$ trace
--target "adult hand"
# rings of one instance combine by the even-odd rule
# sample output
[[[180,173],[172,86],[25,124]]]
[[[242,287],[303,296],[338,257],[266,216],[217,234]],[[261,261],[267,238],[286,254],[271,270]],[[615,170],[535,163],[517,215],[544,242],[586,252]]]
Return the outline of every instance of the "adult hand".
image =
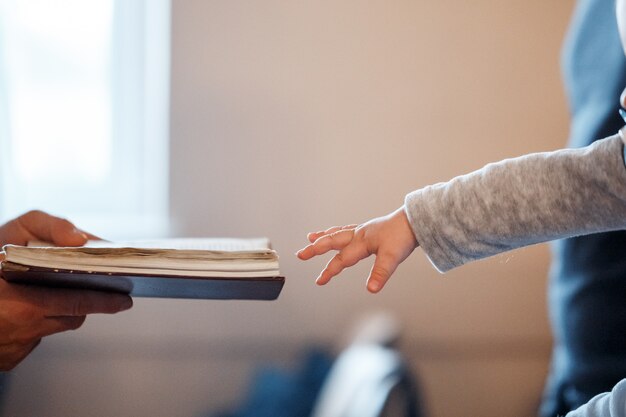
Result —
[[[132,307],[132,299],[127,295],[94,291],[51,288],[12,284],[0,279],[0,371],[7,371],[12,369],[24,359],[40,342],[42,337],[69,330],[75,330],[83,324],[88,314],[99,313],[116,313]]]
[[[79,328],[84,322],[88,314],[99,313],[115,313],[132,307],[132,299],[127,295],[94,291],[50,288],[13,284],[0,279],[0,371],[11,370],[27,356],[40,342],[43,337],[56,333]],[[24,245],[33,240],[50,242],[58,246],[79,246],[85,244],[88,239],[98,238],[77,228],[71,222],[40,211],[31,211],[0,226],[0,245],[9,244]]]
[[[8,244],[25,245],[30,241],[43,241],[52,243],[58,246],[82,246],[90,239],[99,239],[95,236],[87,233],[77,228],[68,220],[54,216],[38,210],[33,210],[10,221],[0,227],[0,245]]]

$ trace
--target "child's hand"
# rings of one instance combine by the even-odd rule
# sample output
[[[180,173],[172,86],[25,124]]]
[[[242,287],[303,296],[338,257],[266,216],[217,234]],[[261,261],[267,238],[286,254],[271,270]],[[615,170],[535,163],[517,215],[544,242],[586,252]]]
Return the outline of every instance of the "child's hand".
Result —
[[[376,259],[367,280],[367,287],[369,291],[375,293],[380,291],[401,262],[405,260],[418,245],[403,208],[403,207],[386,216],[373,219],[361,225],[352,225],[333,227],[327,230],[308,234],[307,237],[311,244],[297,252],[298,259],[307,260],[332,250],[338,251],[328,263],[316,280],[317,285],[324,285],[346,268],[354,265],[361,260],[376,253]]]

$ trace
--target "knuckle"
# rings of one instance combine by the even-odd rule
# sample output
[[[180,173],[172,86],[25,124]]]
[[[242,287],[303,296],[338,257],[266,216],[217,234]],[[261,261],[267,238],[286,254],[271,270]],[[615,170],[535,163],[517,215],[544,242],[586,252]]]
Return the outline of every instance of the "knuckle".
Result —
[[[19,217],[28,217],[45,215],[46,213],[43,212],[43,211],[36,209],[32,210],[30,210],[21,216]]]
[[[358,262],[358,258],[356,258],[353,254],[337,253],[340,257],[341,262],[342,266],[346,267],[350,267],[354,265]]]
[[[379,265],[375,265],[372,270],[372,275],[378,278],[387,278],[390,274],[389,270],[388,269],[384,267]]]
[[[87,303],[81,298],[83,297],[78,297],[71,305],[71,311],[70,315],[73,316],[83,316],[87,310]]]
[[[345,255],[341,252],[337,252],[339,253],[335,254],[334,258],[336,262],[336,263],[343,264],[345,263]]]
[[[45,212],[41,210],[34,209],[27,212],[14,219],[22,226],[30,224],[46,217],[52,217]]]
[[[344,264],[346,267],[350,267],[358,263],[359,262],[359,258],[355,257],[349,257],[351,258],[346,258],[345,262],[344,260]]]
[[[331,240],[336,240],[338,237],[341,231],[334,231],[328,235]]]

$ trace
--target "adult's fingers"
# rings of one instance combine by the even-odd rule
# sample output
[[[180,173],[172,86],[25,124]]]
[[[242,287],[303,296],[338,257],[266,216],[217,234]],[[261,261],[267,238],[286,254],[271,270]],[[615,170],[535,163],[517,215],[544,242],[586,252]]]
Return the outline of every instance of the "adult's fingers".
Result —
[[[321,237],[327,234],[333,233],[333,232],[341,230],[342,226],[334,226],[322,231],[312,232],[307,234],[307,239],[312,243],[320,237]]]
[[[125,294],[111,292],[76,289],[55,288],[40,286],[9,283],[0,278],[0,301],[6,305],[9,301],[14,305],[20,305],[42,317],[67,316],[80,316],[95,313],[115,313],[132,307],[132,298]]]
[[[84,234],[87,238],[89,240],[105,240],[100,237],[90,233],[83,231],[85,230],[80,230],[80,232]]]
[[[85,322],[86,316],[68,316],[66,317],[41,317],[37,320],[29,323],[24,323],[17,327],[9,334],[3,336],[2,340],[7,344],[27,345],[35,341],[47,336],[65,331],[78,329]]]
[[[314,232],[310,233],[307,235],[307,239],[313,244],[316,240],[325,235],[331,234],[338,231],[343,230],[354,229],[359,225],[355,224],[349,224],[351,225],[339,226],[335,226],[327,229],[323,231]]]
[[[382,252],[378,252],[376,258],[376,259],[368,277],[367,282],[367,287],[368,291],[375,293],[379,292],[384,286],[399,265],[399,262],[396,257],[390,254]]]
[[[24,232],[26,240],[23,244],[30,240],[40,240],[50,242],[60,246],[79,246],[85,244],[88,238],[86,234],[78,229],[68,220],[54,216],[38,210],[34,210],[14,219]]]
[[[345,247],[330,260],[324,269],[316,280],[317,285],[324,285],[329,282],[332,278],[340,273],[345,269],[354,265],[361,260],[369,256],[370,254],[364,244],[356,243],[354,240]]]
[[[331,250],[340,250],[348,244],[350,243],[354,234],[354,229],[347,229],[345,230],[340,230],[323,236],[319,238],[314,242],[298,252],[297,255],[301,260],[307,260],[315,256],[323,254]]]
[[[46,317],[69,316],[83,316],[89,314],[100,313],[111,314],[126,310],[133,306],[133,300],[128,295],[109,292],[97,291],[57,289],[50,289],[47,295],[42,299]]]
[[[70,330],[75,330],[79,328],[83,325],[86,320],[86,315],[81,315],[79,316],[64,316],[48,317],[46,320],[46,325],[42,327],[42,337]]]

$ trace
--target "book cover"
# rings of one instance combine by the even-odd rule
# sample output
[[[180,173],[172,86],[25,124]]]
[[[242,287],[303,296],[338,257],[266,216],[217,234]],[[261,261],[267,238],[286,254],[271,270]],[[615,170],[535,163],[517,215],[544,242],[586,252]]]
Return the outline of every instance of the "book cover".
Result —
[[[211,239],[169,239],[154,241],[112,242],[94,241],[83,247],[18,246],[8,245],[4,246],[5,258],[2,264],[2,276],[6,281],[26,284],[121,292],[136,297],[215,299],[273,300],[278,297],[286,279],[279,272],[278,255],[271,249],[267,239]]]

